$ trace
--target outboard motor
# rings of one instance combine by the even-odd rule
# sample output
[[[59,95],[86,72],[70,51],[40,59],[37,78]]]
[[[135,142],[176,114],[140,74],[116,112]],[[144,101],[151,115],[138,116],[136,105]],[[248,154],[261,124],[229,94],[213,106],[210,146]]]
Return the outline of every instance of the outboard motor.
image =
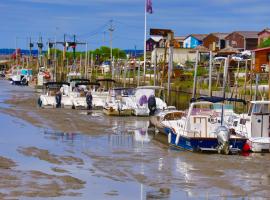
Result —
[[[91,93],[89,92],[87,92],[86,97],[87,108],[88,110],[92,109],[92,100],[93,98]]]
[[[28,86],[28,82],[26,77],[24,76],[22,76],[21,81],[21,85],[26,86]]]
[[[148,100],[148,107],[150,111],[149,115],[151,116],[155,114],[156,108],[156,100],[154,95],[151,95]]]
[[[216,129],[216,133],[218,142],[218,148],[217,146],[218,153],[228,155],[230,152],[230,146],[229,142],[230,136],[230,132],[228,128],[224,126],[220,126]]]
[[[59,90],[56,94],[55,98],[56,100],[56,108],[61,108],[61,106],[62,94]]]

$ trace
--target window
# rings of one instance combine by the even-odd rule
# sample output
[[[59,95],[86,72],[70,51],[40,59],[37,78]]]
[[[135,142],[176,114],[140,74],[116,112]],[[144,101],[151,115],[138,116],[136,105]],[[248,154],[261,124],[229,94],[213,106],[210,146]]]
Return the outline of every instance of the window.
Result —
[[[240,124],[243,125],[247,124],[246,123],[246,119],[241,118],[240,120]]]

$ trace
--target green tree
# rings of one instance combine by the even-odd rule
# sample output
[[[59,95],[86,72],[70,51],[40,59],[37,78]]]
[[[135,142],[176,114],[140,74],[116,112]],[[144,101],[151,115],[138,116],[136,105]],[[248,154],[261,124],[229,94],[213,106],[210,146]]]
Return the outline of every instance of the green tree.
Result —
[[[268,47],[270,47],[270,38],[266,40],[261,44],[260,45],[261,48]]]

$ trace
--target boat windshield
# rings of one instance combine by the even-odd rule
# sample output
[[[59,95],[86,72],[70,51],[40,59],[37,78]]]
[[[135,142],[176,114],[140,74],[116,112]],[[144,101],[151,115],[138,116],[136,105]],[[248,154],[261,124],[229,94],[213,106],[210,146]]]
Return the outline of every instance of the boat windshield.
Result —
[[[269,114],[270,112],[270,104],[266,103],[262,104],[258,104],[254,103],[256,104],[252,104],[251,108],[249,112],[249,115],[254,114]]]
[[[114,91],[114,95],[117,96],[133,96],[135,94],[135,90],[132,88],[127,88],[125,89],[115,89]]]
[[[171,112],[173,113],[169,113],[164,116],[164,120],[167,121],[178,120],[182,118],[185,113],[183,112]]]
[[[207,115],[212,113],[213,112],[217,114],[217,113],[221,113],[222,108],[222,104],[216,103],[218,104],[202,104],[194,105],[194,107],[192,109],[191,115],[196,115],[205,114]],[[226,107],[223,108],[226,109]]]

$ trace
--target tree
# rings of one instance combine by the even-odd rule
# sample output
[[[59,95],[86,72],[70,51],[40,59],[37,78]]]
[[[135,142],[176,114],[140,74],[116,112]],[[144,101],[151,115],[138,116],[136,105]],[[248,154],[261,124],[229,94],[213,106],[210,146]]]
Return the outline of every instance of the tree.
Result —
[[[260,46],[261,48],[270,47],[270,38],[264,41],[262,41],[264,42],[260,44]]]

